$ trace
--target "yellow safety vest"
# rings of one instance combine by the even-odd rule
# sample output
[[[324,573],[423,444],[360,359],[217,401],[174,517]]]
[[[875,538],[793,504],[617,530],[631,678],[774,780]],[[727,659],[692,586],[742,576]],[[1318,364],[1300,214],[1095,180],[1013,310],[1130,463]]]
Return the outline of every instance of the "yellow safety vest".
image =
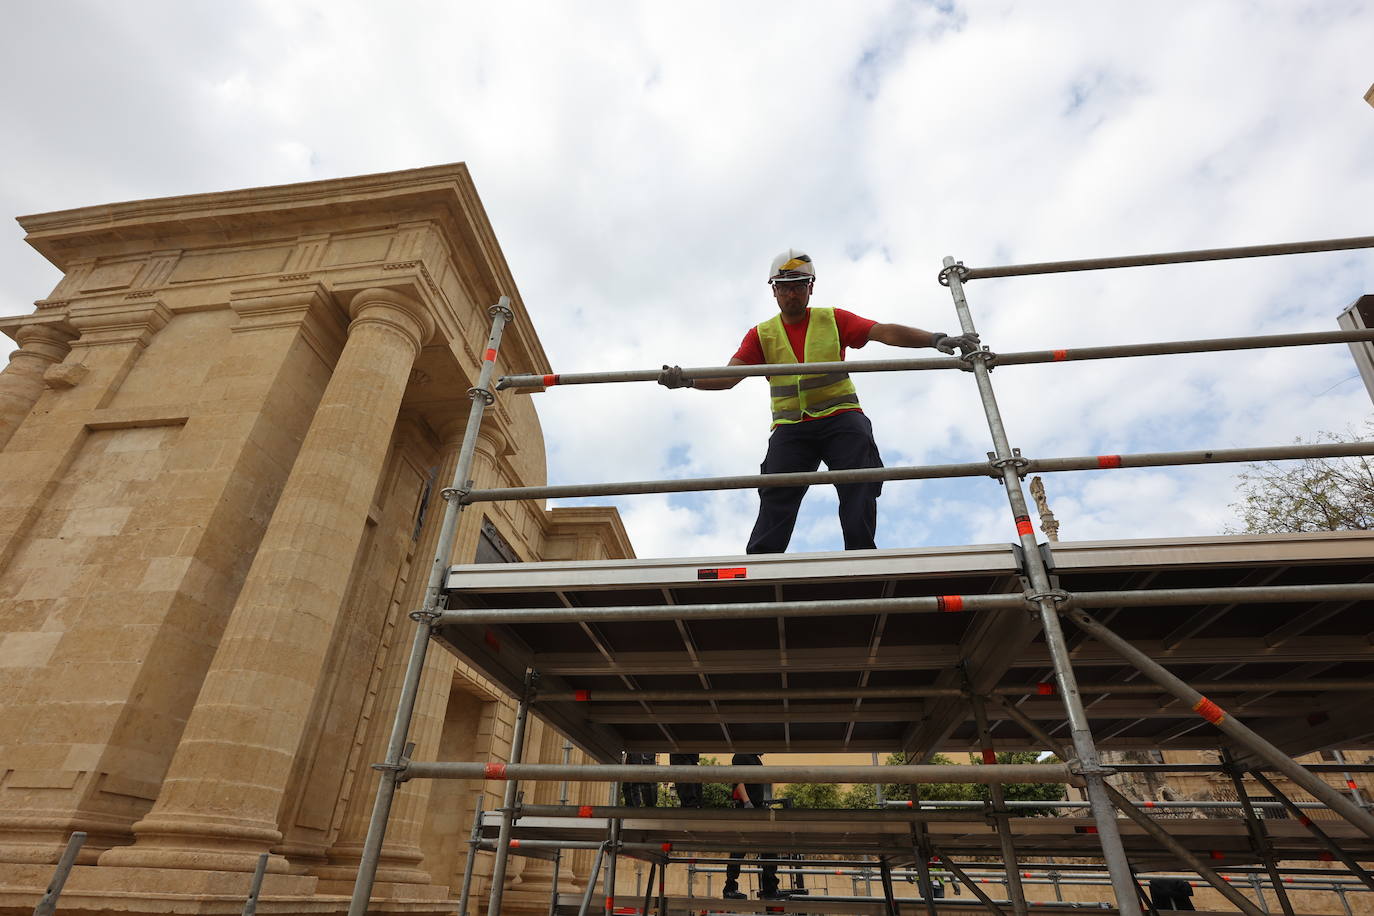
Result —
[[[769,376],[773,427],[782,424],[802,422],[804,417],[818,418],[828,416],[841,410],[859,408],[856,390],[847,372],[835,372],[817,375],[789,375]],[[805,362],[839,362],[843,355],[833,308],[811,308],[805,340]],[[780,314],[756,326],[766,363],[773,364],[798,363]]]

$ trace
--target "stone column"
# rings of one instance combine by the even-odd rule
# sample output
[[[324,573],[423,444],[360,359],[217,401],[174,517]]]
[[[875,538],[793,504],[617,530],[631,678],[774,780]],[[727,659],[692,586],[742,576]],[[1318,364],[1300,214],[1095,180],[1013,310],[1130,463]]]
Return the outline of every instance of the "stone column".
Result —
[[[419,303],[391,291],[370,288],[357,294],[352,303],[348,340],[332,374],[245,581],[153,809],[134,827],[137,843],[108,850],[99,861],[104,865],[252,871],[257,856],[281,840],[276,819],[327,651],[413,361],[435,324]],[[272,871],[286,871],[285,860],[274,859]]]
[[[0,450],[2,450],[14,432],[28,415],[44,389],[44,373],[52,366],[61,362],[70,350],[70,342],[77,334],[65,325],[52,323],[35,323],[19,327],[13,334],[20,347],[9,354],[9,363],[0,375]]]

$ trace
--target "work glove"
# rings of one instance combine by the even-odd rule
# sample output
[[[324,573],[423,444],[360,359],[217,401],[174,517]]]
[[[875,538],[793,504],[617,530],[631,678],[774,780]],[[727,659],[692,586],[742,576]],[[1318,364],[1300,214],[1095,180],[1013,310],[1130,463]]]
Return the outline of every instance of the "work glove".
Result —
[[[942,332],[932,332],[932,346],[943,353],[953,355],[957,350],[964,355],[979,349],[980,339],[977,333],[962,334],[957,336],[951,336]]]
[[[743,808],[750,809],[754,808],[752,801],[746,799],[743,803]]]
[[[692,381],[683,377],[683,371],[681,367],[664,365],[657,379],[658,384],[670,389],[692,387]]]

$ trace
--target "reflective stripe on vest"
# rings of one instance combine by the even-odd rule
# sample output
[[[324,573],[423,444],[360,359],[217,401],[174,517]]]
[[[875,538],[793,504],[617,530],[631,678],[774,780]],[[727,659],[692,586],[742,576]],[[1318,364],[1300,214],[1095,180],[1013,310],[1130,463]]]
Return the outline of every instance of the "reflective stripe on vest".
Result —
[[[801,422],[806,417],[817,418],[860,406],[854,386],[846,372],[805,375],[769,376],[773,425]],[[842,357],[838,330],[833,308],[811,308],[804,346],[805,362],[839,362]],[[798,363],[780,314],[756,326],[765,361],[771,364]]]

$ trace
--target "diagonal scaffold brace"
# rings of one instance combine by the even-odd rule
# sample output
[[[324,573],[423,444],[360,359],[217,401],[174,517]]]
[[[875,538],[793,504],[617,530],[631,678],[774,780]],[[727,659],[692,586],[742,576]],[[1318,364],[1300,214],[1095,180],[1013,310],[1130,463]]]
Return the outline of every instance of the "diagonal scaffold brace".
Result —
[[[489,310],[492,326],[480,368],[477,384],[467,392],[472,403],[452,482],[441,492],[445,505],[440,533],[430,569],[422,607],[410,615],[417,625],[384,762],[373,766],[380,771],[378,789],[347,916],[366,916],[393,800],[398,787],[407,777],[407,742],[430,637],[439,614],[442,589],[456,539],[459,517],[462,510],[461,495],[471,489],[470,475],[474,458],[477,436],[486,408],[495,401],[490,386],[505,326],[514,319],[509,297],[503,295]]]

